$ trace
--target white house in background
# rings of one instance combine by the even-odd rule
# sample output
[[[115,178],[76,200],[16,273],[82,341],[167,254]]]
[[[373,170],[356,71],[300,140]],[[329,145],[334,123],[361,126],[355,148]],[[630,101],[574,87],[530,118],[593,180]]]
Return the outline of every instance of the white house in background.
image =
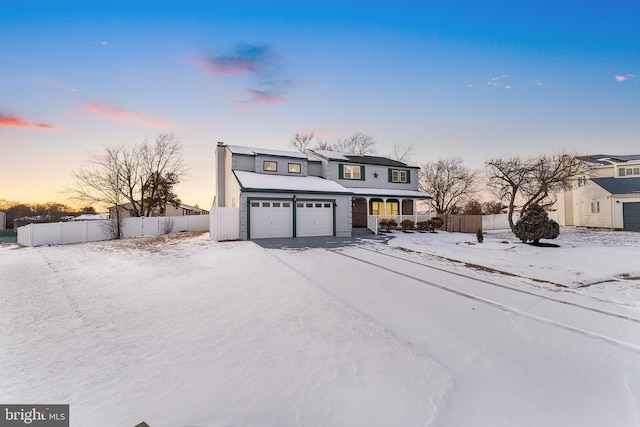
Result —
[[[150,217],[165,216],[178,216],[201,215],[207,215],[209,212],[197,206],[191,206],[184,204],[179,204],[177,207],[167,202],[164,214],[161,213],[159,208],[155,208],[151,214]],[[131,203],[128,203],[120,206],[120,218],[126,218],[133,217],[133,207]],[[109,216],[114,219],[116,212],[116,206],[109,207]]]
[[[593,227],[635,231],[640,231],[640,154],[632,155],[613,155],[600,154],[580,157],[581,160],[593,166],[593,170],[587,175],[579,177],[573,189],[559,194],[556,204],[560,225]]]
[[[308,150],[304,153],[292,151],[283,151],[232,145],[218,144],[215,157],[215,191],[213,207],[238,207],[240,212],[240,238],[245,239],[280,237],[330,236],[350,236],[353,227],[367,227],[368,216],[401,218],[416,215],[415,203],[419,200],[430,200],[431,196],[418,190],[418,167],[386,158],[373,156],[358,156],[327,151]]]

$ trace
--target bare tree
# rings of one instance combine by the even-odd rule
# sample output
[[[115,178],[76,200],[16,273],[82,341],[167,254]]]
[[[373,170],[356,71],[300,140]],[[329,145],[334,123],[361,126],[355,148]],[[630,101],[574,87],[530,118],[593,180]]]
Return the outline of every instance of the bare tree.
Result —
[[[478,200],[474,199],[469,199],[465,204],[463,208],[463,211],[465,215],[482,215],[483,211],[482,209],[482,205]]]
[[[482,204],[483,212],[485,215],[500,214],[503,208],[503,205],[501,201],[487,201]]]
[[[307,149],[332,151],[363,156],[376,153],[375,147],[376,143],[373,137],[362,132],[356,132],[349,137],[332,142],[317,138],[314,132],[298,132],[291,137],[289,142],[290,146],[302,152]]]
[[[312,132],[299,132],[295,134],[291,137],[289,142],[292,147],[301,152],[305,152],[305,149],[310,148],[310,144],[315,138],[315,132],[311,131]]]
[[[404,145],[394,144],[393,149],[393,154],[387,157],[406,163],[407,163],[411,160],[412,154],[413,156],[415,146],[412,144],[408,145]]]
[[[508,201],[508,219],[510,227],[514,228],[513,213],[517,201],[521,199],[523,203],[522,207],[525,211],[530,205],[542,203],[555,195],[557,191],[569,189],[573,186],[575,177],[588,172],[592,168],[587,163],[579,160],[575,154],[560,153],[555,155],[547,155],[543,154],[525,159],[517,157],[491,159],[485,162],[485,166],[489,185],[500,199]]]
[[[337,151],[348,154],[352,154],[362,156],[368,155],[377,153],[375,147],[376,143],[375,139],[371,136],[362,132],[356,132],[352,135],[339,141],[335,145],[335,151]]]
[[[181,145],[173,134],[159,134],[152,143],[145,139],[141,144],[135,145],[123,143],[113,147],[105,147],[104,152],[91,156],[83,167],[72,172],[73,184],[67,190],[75,200],[92,204],[96,203],[108,207],[114,207],[115,215],[112,219],[116,222],[114,229],[116,238],[120,238],[120,221],[124,204],[131,216],[148,216],[158,207],[162,212],[168,203],[178,204],[179,200],[173,190],[187,172],[183,162]]]
[[[476,192],[478,188],[478,180],[479,172],[463,166],[463,160],[458,157],[450,157],[433,162],[429,162],[422,165],[419,178],[419,186],[421,190],[430,194],[434,197],[433,202],[434,207],[438,213],[449,213],[457,211],[459,207],[458,204],[465,198]]]

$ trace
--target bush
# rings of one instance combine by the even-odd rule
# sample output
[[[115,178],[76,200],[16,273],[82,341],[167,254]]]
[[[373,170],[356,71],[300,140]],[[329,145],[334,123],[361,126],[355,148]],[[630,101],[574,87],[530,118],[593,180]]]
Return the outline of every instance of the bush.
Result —
[[[531,241],[536,244],[542,239],[554,239],[558,236],[560,231],[558,223],[548,218],[548,215],[541,206],[535,204],[528,207],[523,213],[521,217],[514,226],[513,231],[516,237],[525,243]]]
[[[417,228],[421,231],[426,231],[435,232],[435,229],[442,227],[443,222],[441,218],[435,217],[426,221],[420,221],[416,223]]]
[[[414,228],[415,223],[413,220],[409,219],[402,220],[400,224],[402,231],[406,232],[409,228],[410,229]]]
[[[478,243],[483,243],[483,233],[481,228],[477,230],[476,235]]]
[[[388,218],[386,218],[379,221],[379,225],[385,229],[385,231],[389,232],[394,228],[396,228],[398,224],[397,223],[394,219]]]
[[[429,230],[429,225],[428,221],[418,221],[416,224],[417,229],[422,232]]]

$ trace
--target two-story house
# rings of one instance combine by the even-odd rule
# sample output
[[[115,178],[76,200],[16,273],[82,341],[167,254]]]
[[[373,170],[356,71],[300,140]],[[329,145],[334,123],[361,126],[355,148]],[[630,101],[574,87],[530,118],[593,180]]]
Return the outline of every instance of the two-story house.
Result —
[[[578,158],[590,165],[592,169],[588,175],[580,176],[572,189],[559,194],[556,204],[560,225],[593,227],[635,231],[640,231],[640,155],[614,155],[598,154]]]
[[[215,162],[215,188],[214,207],[236,207],[240,209],[240,235],[242,239],[282,237],[329,236],[350,236],[353,227],[367,227],[367,216],[397,217],[415,214],[415,201],[432,199],[428,194],[418,191],[418,168],[386,158],[371,156],[357,156],[326,151],[308,150],[304,153],[230,145],[218,143]]]

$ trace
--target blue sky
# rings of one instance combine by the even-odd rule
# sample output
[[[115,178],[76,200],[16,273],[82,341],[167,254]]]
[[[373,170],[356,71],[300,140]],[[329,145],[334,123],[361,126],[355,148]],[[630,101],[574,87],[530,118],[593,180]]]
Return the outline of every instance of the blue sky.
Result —
[[[375,137],[379,155],[391,154],[394,144],[415,145],[413,160],[415,164],[450,156],[461,156],[468,166],[481,168],[487,158],[569,150],[584,154],[600,152],[624,154],[640,152],[640,33],[637,29],[640,4],[626,1],[538,2],[466,1],[452,2],[233,2],[196,1],[192,2],[20,2],[2,6],[0,27],[0,198],[25,202],[64,201],[63,186],[70,183],[70,174],[91,154],[120,141],[137,142],[170,131],[181,139],[191,174],[178,190],[184,203],[209,207],[212,199],[213,149],[217,141],[287,150],[290,137],[296,132],[311,131],[330,141],[362,131]]]

